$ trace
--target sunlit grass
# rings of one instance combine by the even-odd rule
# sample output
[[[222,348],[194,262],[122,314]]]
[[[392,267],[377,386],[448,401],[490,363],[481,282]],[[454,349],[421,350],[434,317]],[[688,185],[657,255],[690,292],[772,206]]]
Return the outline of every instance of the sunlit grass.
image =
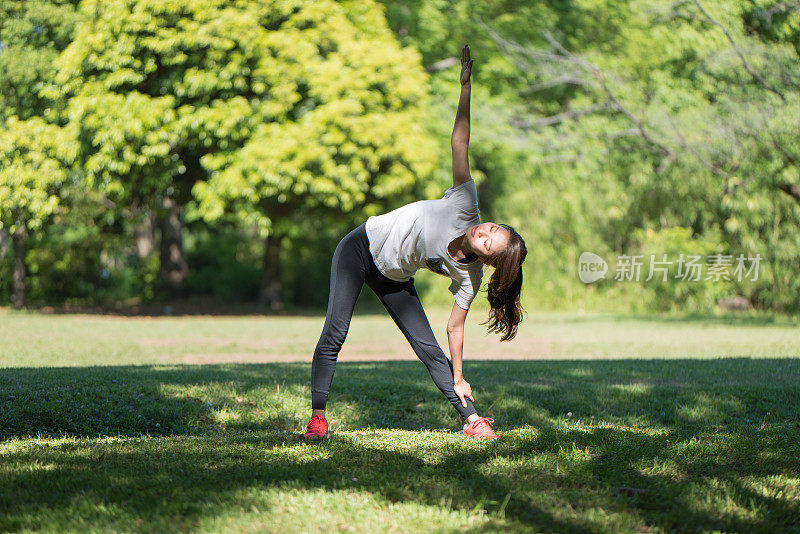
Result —
[[[324,321],[324,315],[292,316],[225,316],[136,317],[83,315],[43,315],[31,313],[9,313],[0,309],[0,367],[168,364],[249,363],[310,360]],[[608,314],[529,313],[520,327],[518,336],[510,343],[500,343],[497,336],[489,336],[481,323],[486,318],[477,304],[467,318],[465,337],[465,359],[600,359],[746,356],[755,357],[800,357],[800,320],[777,316],[731,316],[666,317]],[[404,337],[385,313],[358,313],[353,319],[341,357],[342,361],[416,359]],[[446,345],[446,326],[449,310],[432,308],[428,313],[431,324],[441,344]],[[359,305],[356,312],[370,308]]]
[[[688,357],[665,358],[649,352],[637,358],[468,360],[465,367],[481,413],[495,418],[500,440],[491,444],[464,440],[455,414],[418,361],[340,361],[328,410],[334,433],[331,441],[309,446],[299,438],[308,413],[310,368],[307,362],[184,365],[179,358],[181,344],[196,337],[259,340],[278,329],[269,317],[132,319],[4,314],[0,350],[7,365],[0,374],[0,530],[177,532],[182,531],[290,532],[327,531],[458,532],[466,530],[651,532],[702,531],[774,532],[800,529],[800,364],[786,335],[792,324],[748,324],[760,334],[749,342],[749,357],[717,357],[714,347],[742,325],[603,316],[593,320],[544,315],[526,334],[536,337],[539,328],[611,340],[602,349],[624,351],[629,334],[611,331],[614,324],[648,324],[635,336],[640,346],[660,346],[658,330],[681,327],[683,336],[711,340]],[[147,365],[121,365],[101,352],[112,345],[117,332],[120,345],[158,336],[171,339],[169,355],[159,364],[156,348],[141,353],[117,346],[125,364],[141,357]],[[307,322],[318,318],[283,318],[281,343],[312,344],[316,335]],[[17,354],[27,333],[39,332],[38,342],[26,348],[25,364]],[[759,346],[787,346],[786,354],[758,353]],[[395,327],[364,315],[388,333]],[[50,367],[56,354],[65,367]],[[241,346],[219,344],[236,353]]]

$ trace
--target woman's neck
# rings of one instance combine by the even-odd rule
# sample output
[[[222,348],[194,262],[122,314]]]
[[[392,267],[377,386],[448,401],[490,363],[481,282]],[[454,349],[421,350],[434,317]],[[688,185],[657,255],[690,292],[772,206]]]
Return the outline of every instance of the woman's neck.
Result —
[[[463,263],[468,263],[472,261],[477,257],[474,251],[470,248],[466,233],[459,242],[459,246],[454,259]],[[465,259],[468,261],[461,261]]]

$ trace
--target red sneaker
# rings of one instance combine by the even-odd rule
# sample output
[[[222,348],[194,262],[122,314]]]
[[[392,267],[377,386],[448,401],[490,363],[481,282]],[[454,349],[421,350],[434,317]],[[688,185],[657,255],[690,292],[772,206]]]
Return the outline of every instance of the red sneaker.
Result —
[[[468,437],[476,439],[497,439],[499,438],[492,429],[491,424],[495,421],[491,418],[480,417],[463,431],[463,434]]]
[[[328,427],[328,423],[325,417],[321,415],[314,415],[308,424],[306,432],[303,437],[307,440],[312,441],[319,441],[329,436]]]

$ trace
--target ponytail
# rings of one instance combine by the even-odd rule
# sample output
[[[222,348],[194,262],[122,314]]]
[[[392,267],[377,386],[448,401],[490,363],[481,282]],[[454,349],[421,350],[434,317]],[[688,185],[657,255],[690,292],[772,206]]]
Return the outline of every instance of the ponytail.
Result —
[[[527,250],[523,238],[510,226],[502,224],[510,233],[508,244],[504,251],[492,257],[488,264],[495,268],[488,284],[487,296],[490,307],[488,320],[480,324],[488,324],[488,332],[501,334],[501,341],[509,341],[517,335],[517,326],[522,320],[523,311],[520,300],[523,276],[521,266],[527,254]]]

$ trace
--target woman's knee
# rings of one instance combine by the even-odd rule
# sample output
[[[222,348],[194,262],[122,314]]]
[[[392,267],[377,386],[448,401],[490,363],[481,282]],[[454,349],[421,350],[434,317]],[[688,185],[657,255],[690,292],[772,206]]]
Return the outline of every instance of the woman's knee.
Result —
[[[329,331],[325,330],[322,334],[319,339],[315,349],[315,356],[318,354],[337,356],[340,351],[346,338],[347,331]]]

